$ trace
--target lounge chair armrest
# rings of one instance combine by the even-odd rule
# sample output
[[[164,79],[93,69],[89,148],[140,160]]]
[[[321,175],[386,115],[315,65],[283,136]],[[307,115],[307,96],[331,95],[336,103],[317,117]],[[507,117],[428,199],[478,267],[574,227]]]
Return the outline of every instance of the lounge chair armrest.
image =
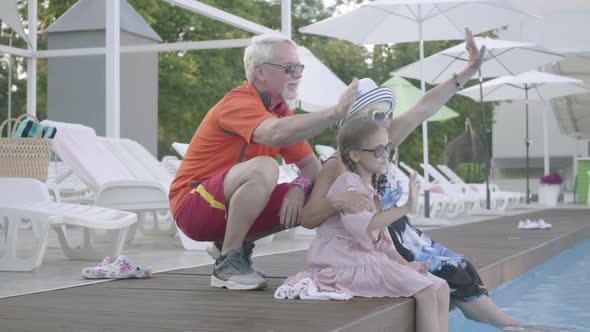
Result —
[[[0,205],[0,217],[9,217],[17,219],[33,219],[37,222],[39,221],[48,223],[55,224],[59,222],[58,216],[49,216],[45,213],[34,211],[25,206],[19,207],[20,206],[12,207],[4,206]]]
[[[50,183],[52,184],[47,184],[47,188],[50,194],[54,197],[54,201],[58,203],[60,203],[62,202],[59,188],[56,183]]]
[[[99,206],[103,206],[115,209],[133,211],[165,210],[169,208],[168,197],[168,190],[161,184],[155,181],[137,180],[124,180],[122,181],[112,181],[105,184],[96,192],[95,200],[95,204]]]
[[[107,217],[77,216],[62,216],[56,217],[56,221],[59,222],[70,225],[75,225],[83,227],[87,227],[101,229],[118,229],[129,226],[137,222],[137,215],[134,213],[122,211],[116,211],[116,215],[112,213]],[[110,210],[98,207],[101,209]]]

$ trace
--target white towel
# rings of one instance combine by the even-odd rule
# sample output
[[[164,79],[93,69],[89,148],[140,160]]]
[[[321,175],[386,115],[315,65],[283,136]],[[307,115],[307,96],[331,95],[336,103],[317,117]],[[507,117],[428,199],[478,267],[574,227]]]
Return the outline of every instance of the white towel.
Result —
[[[295,299],[299,298],[303,300],[347,300],[353,297],[352,295],[346,293],[328,292],[322,292],[318,291],[317,284],[310,278],[304,278],[292,286],[285,283],[276,289],[274,296],[277,299]]]

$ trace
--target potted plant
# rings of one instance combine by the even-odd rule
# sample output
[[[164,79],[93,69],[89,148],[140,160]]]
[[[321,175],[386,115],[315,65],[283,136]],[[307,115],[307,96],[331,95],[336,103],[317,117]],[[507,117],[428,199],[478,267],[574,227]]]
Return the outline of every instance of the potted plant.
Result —
[[[540,178],[539,191],[539,203],[544,205],[551,206],[556,206],[557,204],[558,198],[563,180],[560,175],[556,172],[552,172]]]

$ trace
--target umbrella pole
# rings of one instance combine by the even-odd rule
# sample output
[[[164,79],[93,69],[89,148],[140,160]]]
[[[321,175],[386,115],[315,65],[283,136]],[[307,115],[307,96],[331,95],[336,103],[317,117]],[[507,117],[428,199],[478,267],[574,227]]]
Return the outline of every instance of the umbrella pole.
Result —
[[[483,78],[482,77],[481,68],[478,70],[479,74],[480,100],[481,114],[481,127],[482,135],[484,146],[484,150],[486,154],[485,167],[486,191],[486,209],[491,209],[490,191],[489,184],[490,162],[490,155],[488,150],[487,135],[487,126],[485,118],[485,113],[483,101],[483,91],[482,82]]]
[[[549,160],[548,131],[548,121],[549,115],[548,113],[551,107],[551,105],[549,101],[544,101],[543,120],[543,125],[544,159],[544,175],[548,175],[550,168]]]
[[[8,74],[7,81],[8,79],[7,101],[7,119],[11,119],[12,117],[12,107],[11,109],[12,101],[12,58],[11,54],[8,54]],[[10,135],[12,128],[11,129],[12,123],[8,121],[8,135]],[[9,46],[12,47],[12,32],[10,33],[9,42]]]
[[[427,183],[429,183],[428,169],[427,165],[429,164],[428,155],[428,129],[427,124],[428,120],[425,120],[422,124],[423,153],[424,173],[424,177]],[[424,43],[422,36],[422,25],[421,22],[418,26],[419,32],[419,42],[420,74],[421,90],[423,96],[425,93],[425,84],[423,76]],[[424,189],[424,217],[429,218],[430,216],[430,195],[429,186]],[[418,16],[421,17],[421,5],[418,5]]]
[[[526,204],[530,204],[530,197],[529,174],[529,149],[530,145],[529,134],[529,111],[528,92],[528,88],[526,83],[525,86],[525,90],[526,110],[525,114],[526,118],[526,138],[525,142],[526,148]]]

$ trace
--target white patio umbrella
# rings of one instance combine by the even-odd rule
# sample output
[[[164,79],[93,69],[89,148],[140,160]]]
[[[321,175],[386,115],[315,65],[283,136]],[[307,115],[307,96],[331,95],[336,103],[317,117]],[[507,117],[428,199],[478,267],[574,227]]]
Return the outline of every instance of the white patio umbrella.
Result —
[[[485,45],[486,49],[481,68],[481,77],[486,78],[513,75],[535,68],[548,63],[554,63],[567,58],[563,55],[533,43],[495,39],[484,37],[474,37],[474,41],[478,46]],[[424,75],[420,76],[420,62],[415,62],[392,72],[389,74],[418,79],[422,78],[430,84],[438,84],[444,82],[454,73],[462,70],[469,60],[469,55],[465,48],[466,42],[462,43],[441,51],[424,59],[422,63]]]
[[[483,62],[478,75],[480,86],[484,77],[496,77],[508,75],[514,75],[548,63],[553,63],[563,60],[565,56],[532,43],[501,40],[489,38],[475,37],[476,45],[486,45],[486,51],[483,57]],[[419,79],[421,76],[427,83],[438,84],[444,81],[454,73],[462,69],[469,60],[469,55],[465,48],[466,43],[462,43],[439,52],[424,59],[422,63],[415,62],[391,73],[390,74]],[[485,148],[488,148],[486,137],[487,126],[485,119],[483,100],[483,96],[480,90],[480,96],[482,127],[482,134]],[[489,174],[489,161],[486,167],[486,207],[490,209]],[[420,75],[420,64],[423,68],[423,75]]]
[[[24,31],[21,20],[19,14],[16,0],[2,0],[0,3],[0,19],[17,33],[23,39],[28,42],[28,38],[26,33]]]
[[[322,110],[337,104],[340,95],[346,88],[346,84],[341,81],[333,72],[318,59],[305,47],[299,45],[298,50],[301,63],[306,67],[298,89],[298,95],[294,106],[298,107],[307,112],[314,112]]]
[[[515,7],[524,10],[531,11],[544,17],[542,21],[524,19],[518,24],[509,26],[506,30],[499,31],[500,38],[506,39],[526,41],[535,43],[563,53],[582,52],[590,52],[590,34],[583,31],[590,31],[590,1],[586,0],[508,0]]]
[[[504,76],[486,82],[479,86],[474,86],[458,92],[458,94],[463,95],[476,100],[480,99],[480,91],[483,92],[483,100],[488,101],[519,100],[526,100],[526,106],[525,119],[526,123],[526,136],[525,140],[526,152],[526,197],[527,205],[530,201],[529,170],[529,145],[530,147],[528,119],[529,101],[532,100],[545,101],[544,120],[546,123],[548,116],[547,102],[551,99],[568,95],[587,92],[582,80],[535,71],[529,71],[515,76]],[[545,148],[548,142],[544,141]]]
[[[512,22],[516,22],[527,14],[510,6],[503,0],[492,1],[484,0],[377,0],[365,3],[360,7],[345,14],[318,22],[300,29],[301,32],[328,36],[346,40],[358,44],[380,44],[410,42],[419,42],[419,52],[420,60],[424,59],[424,41],[435,40],[464,39],[464,28],[468,27],[475,33],[486,31]],[[428,164],[428,136],[427,121],[422,123],[423,141],[423,154],[424,164]],[[421,91],[425,92],[424,80],[421,80]],[[429,174],[425,168],[424,174],[427,179]],[[424,188],[426,195],[428,195],[428,188]]]

